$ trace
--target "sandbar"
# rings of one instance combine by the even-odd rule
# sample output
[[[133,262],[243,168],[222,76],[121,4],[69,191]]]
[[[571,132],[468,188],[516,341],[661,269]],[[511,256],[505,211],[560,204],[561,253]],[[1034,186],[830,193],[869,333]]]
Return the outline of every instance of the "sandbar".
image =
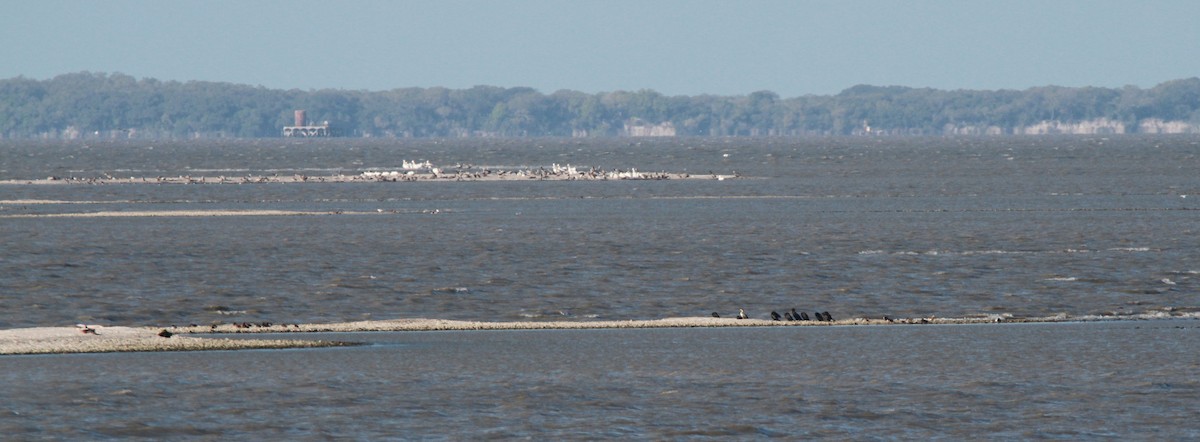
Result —
[[[261,334],[343,332],[407,332],[440,331],[567,329],[638,329],[661,328],[866,326],[915,326],[933,324],[979,324],[1132,321],[1172,319],[1200,319],[1200,308],[1172,308],[1129,315],[1076,315],[1060,314],[1036,317],[1015,317],[1009,314],[983,314],[952,318],[930,317],[916,318],[858,317],[829,321],[783,321],[705,317],[677,317],[643,320],[480,321],[417,318],[362,321],[318,324],[227,323],[204,325],[136,327],[121,326],[79,325],[72,327],[42,327],[0,330],[0,355],[218,350],[312,348],[357,345],[352,342],[300,339],[233,339],[214,337],[220,334],[256,333]],[[199,333],[204,336],[182,336]]]
[[[640,172],[636,169],[599,171],[591,170],[585,172],[540,169],[512,171],[471,170],[432,172],[396,171],[370,171],[356,174],[320,175],[311,176],[302,174],[282,175],[208,176],[142,176],[116,177],[109,175],[85,177],[50,177],[39,179],[0,179],[0,185],[118,185],[141,184],[224,184],[228,185],[247,184],[292,183],[435,182],[544,181],[613,181],[636,180],[716,180],[721,181],[743,177],[737,174],[693,174],[685,172]]]
[[[982,314],[960,317],[923,317],[919,318],[853,317],[829,321],[778,321],[766,319],[737,319],[729,317],[675,317],[641,320],[568,320],[546,321],[474,321],[420,318],[376,320],[318,324],[274,324],[228,323],[209,325],[171,327],[170,330],[182,333],[248,333],[420,331],[517,330],[552,329],[627,329],[725,327],[774,327],[904,325],[1079,322],[1170,319],[1200,319],[1200,308],[1169,308],[1164,310],[1125,315],[1071,315],[1063,313],[1049,316],[1017,317],[1010,314]]]
[[[168,210],[148,211],[142,210],[140,211],[113,211],[79,212],[39,214],[20,214],[0,215],[0,218],[106,218],[115,217],[119,218],[142,217],[205,217],[228,216],[300,216],[346,214],[340,211],[332,212],[308,211],[260,210]],[[353,212],[351,213],[368,214],[372,212]]]
[[[214,350],[307,348],[354,345],[350,343],[320,340],[274,339],[238,339],[190,337],[172,333],[169,337],[160,335],[164,329],[137,327],[89,325],[85,327],[41,327],[5,330],[0,330],[0,355],[126,352],[183,351]]]

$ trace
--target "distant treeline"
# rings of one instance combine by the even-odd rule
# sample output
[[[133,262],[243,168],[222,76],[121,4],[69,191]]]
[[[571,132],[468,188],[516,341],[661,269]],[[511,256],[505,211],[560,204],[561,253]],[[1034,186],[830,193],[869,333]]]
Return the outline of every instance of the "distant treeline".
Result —
[[[0,138],[114,138],[280,137],[283,126],[293,125],[294,109],[304,109],[312,122],[328,121],[335,135],[360,137],[591,136],[671,135],[684,136],[775,136],[885,134],[939,135],[951,134],[1200,132],[1200,78],[1168,81],[1152,88],[1041,87],[1018,91],[939,90],[926,88],[854,86],[836,95],[784,98],[765,90],[742,96],[666,96],[651,90],[606,92],[594,94],[565,90],[546,94],[530,88],[478,86],[469,89],[407,88],[386,91],[326,90],[282,90],[218,82],[140,80],[127,75],[83,72],[42,80],[19,77],[0,81]]]

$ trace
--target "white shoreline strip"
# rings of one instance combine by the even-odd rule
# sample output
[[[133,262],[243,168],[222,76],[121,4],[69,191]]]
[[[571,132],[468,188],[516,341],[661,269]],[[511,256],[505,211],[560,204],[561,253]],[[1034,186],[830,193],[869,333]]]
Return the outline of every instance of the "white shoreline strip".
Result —
[[[1059,323],[1064,322],[1103,322],[1200,319],[1200,311],[1194,309],[1124,315],[1095,315],[1073,316],[1065,314],[1041,317],[1018,318],[1002,314],[992,314],[955,318],[909,318],[891,319],[853,318],[834,321],[775,321],[759,319],[744,319],[700,317],[683,317],[648,320],[592,321],[528,321],[494,322],[433,319],[400,319],[320,324],[273,324],[269,325],[233,324],[175,327],[119,327],[89,326],[95,333],[86,333],[79,327],[46,327],[0,330],[0,354],[39,354],[260,349],[307,348],[356,345],[348,342],[296,339],[280,340],[185,337],[180,334],[263,333],[367,332],[442,331],[566,329],[620,329],[808,326],[885,326],[931,324]]]
[[[299,216],[349,214],[366,214],[370,212],[328,212],[306,211],[262,210],[169,210],[165,211],[114,211],[80,212],[41,214],[22,214],[0,215],[0,218],[87,218],[110,217],[205,217],[228,216]]]
[[[274,324],[267,326],[224,324],[210,326],[176,327],[169,329],[183,333],[246,333],[411,331],[568,329],[686,328],[715,327],[832,326],[952,324],[1033,323],[1122,321],[1174,319],[1200,319],[1200,311],[1181,312],[1155,312],[1119,316],[1097,315],[1074,316],[1063,314],[1053,316],[1017,318],[1006,314],[992,314],[953,318],[851,318],[833,321],[775,321],[763,319],[747,319],[700,317],[683,317],[648,320],[572,321],[510,321],[498,322],[431,319],[399,319],[320,324]]]
[[[597,174],[577,173],[541,173],[533,171],[497,172],[484,173],[468,171],[440,173],[389,174],[372,172],[356,175],[336,175],[314,176],[300,175],[242,176],[206,176],[134,177],[125,178],[107,177],[80,177],[31,179],[0,179],[0,185],[62,185],[183,184],[225,184],[230,185],[280,183],[330,183],[369,182],[475,182],[502,181],[614,181],[637,180],[724,180],[746,178],[735,174],[696,174],[672,172],[638,172],[634,169],[629,172],[606,172]]]
[[[46,327],[4,330],[0,330],[0,355],[124,352],[174,351],[305,348],[353,345],[348,343],[321,340],[241,339],[186,337],[177,335],[166,337],[159,334],[161,330],[138,327],[110,327],[91,325],[85,329],[78,327]]]
[[[133,203],[133,201],[80,201],[58,200],[19,199],[15,200],[0,200],[0,205],[34,205],[57,204],[100,204],[123,203]]]

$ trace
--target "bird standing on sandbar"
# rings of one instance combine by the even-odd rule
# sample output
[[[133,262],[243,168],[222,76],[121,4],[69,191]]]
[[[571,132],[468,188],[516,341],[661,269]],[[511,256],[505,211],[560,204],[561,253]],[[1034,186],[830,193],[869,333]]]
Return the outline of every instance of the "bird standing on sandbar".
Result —
[[[744,311],[743,309],[739,308],[739,312],[737,316],[737,319],[747,319],[748,317]]]

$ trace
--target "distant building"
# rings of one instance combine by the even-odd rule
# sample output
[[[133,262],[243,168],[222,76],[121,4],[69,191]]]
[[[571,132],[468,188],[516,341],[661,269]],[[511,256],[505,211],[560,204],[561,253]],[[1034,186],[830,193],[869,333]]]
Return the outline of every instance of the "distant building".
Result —
[[[632,137],[672,137],[676,136],[676,129],[671,121],[655,124],[651,124],[639,118],[632,118],[624,124],[624,135]]]
[[[328,121],[324,121],[321,125],[307,125],[306,110],[295,110],[294,115],[294,126],[284,126],[283,131],[283,137],[328,137],[332,135]]]

